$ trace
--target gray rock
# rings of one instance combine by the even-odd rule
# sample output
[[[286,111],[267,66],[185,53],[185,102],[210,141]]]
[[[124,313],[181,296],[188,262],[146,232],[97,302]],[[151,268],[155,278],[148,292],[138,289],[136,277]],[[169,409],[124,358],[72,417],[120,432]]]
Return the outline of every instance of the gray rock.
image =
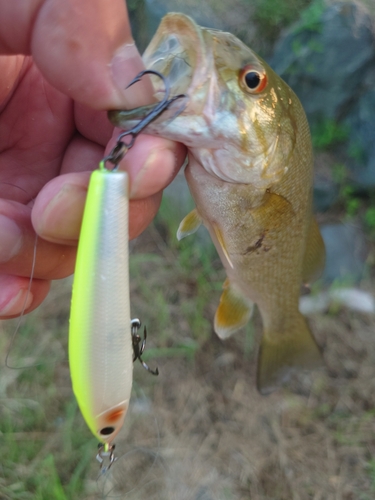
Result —
[[[307,14],[289,30],[276,46],[270,64],[287,82],[297,93],[311,122],[322,117],[337,118],[346,113],[348,106],[365,91],[371,83],[366,77],[375,63],[374,36],[370,17],[355,3],[351,4],[338,2],[323,10],[320,15],[315,10],[315,23]],[[312,12],[310,7],[307,12]]]
[[[325,212],[338,200],[339,196],[339,186],[330,179],[328,179],[320,175],[315,175],[314,183],[313,200],[314,211],[319,212]]]
[[[336,2],[325,9],[323,1],[319,11],[319,2],[313,2],[310,8],[301,15],[301,20],[292,26],[276,46],[270,64],[287,82],[295,91],[303,104],[314,136],[327,141],[326,147],[335,152],[339,160],[347,166],[350,179],[361,187],[370,187],[375,185],[375,36],[373,30],[373,20],[360,3]],[[333,138],[330,144],[329,134],[320,126],[328,120],[341,131],[341,144]],[[317,188],[316,195],[325,197]]]
[[[350,129],[350,133],[348,139],[347,152],[350,159],[348,163],[350,168],[350,178],[360,186],[364,188],[375,185],[375,84],[373,88],[364,93],[358,100],[355,106],[352,107],[344,122]],[[375,82],[375,67],[372,81]]]
[[[163,195],[173,212],[174,217],[180,222],[189,212],[195,208],[195,204],[190,193],[183,171],[181,170],[171,184],[164,190]],[[214,246],[207,230],[202,225],[195,234],[187,238],[194,238],[194,243],[203,248],[209,248]]]
[[[163,196],[169,201],[175,212],[177,217],[178,217],[182,220],[195,206],[194,202],[192,198],[187,184],[185,178],[184,173],[182,168],[173,181],[164,191]]]
[[[217,16],[209,2],[202,3],[198,7],[196,0],[146,0],[147,9],[151,20],[152,19],[154,31],[156,31],[161,19],[169,12],[180,12],[192,16],[199,25],[219,29],[223,29],[224,27],[223,21]]]
[[[332,225],[326,225],[321,227],[321,232],[326,248],[326,264],[322,279],[326,282],[332,282],[338,280],[345,282],[355,282],[359,280],[364,276],[365,270],[365,261],[368,249],[363,231],[359,228],[353,225],[345,224],[334,224]]]
[[[226,0],[207,0],[203,1],[197,0],[137,0],[137,7],[131,11],[131,18],[134,36],[138,46],[143,50],[146,45],[143,40],[149,41],[155,32],[163,16],[170,12],[180,12],[190,16],[201,26],[218,29],[231,32],[240,38],[247,44],[251,45],[254,40],[257,40],[257,28],[253,21],[255,6],[246,0],[232,0],[229,8]],[[137,23],[137,18],[142,21]]]

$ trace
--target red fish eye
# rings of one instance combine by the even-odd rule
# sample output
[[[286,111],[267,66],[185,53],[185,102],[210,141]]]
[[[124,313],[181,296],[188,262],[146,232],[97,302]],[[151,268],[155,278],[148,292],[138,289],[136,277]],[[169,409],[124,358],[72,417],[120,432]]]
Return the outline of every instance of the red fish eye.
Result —
[[[250,65],[243,68],[240,73],[240,79],[239,77],[241,87],[246,91],[250,93],[255,93],[253,94],[259,93],[264,90],[267,84],[267,76],[265,72],[261,72]]]

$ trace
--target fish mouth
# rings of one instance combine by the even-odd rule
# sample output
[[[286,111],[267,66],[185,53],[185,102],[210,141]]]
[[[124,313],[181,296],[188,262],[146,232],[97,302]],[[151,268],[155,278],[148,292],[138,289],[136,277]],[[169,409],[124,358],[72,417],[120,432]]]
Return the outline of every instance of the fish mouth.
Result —
[[[192,102],[194,91],[208,78],[207,57],[207,50],[203,30],[188,16],[173,13],[167,15],[162,21],[157,31],[152,39],[143,56],[143,60],[147,69],[161,73],[166,79],[170,88],[169,98],[182,94],[186,96],[178,99],[171,103],[159,119],[155,119],[151,124],[159,124],[166,121],[171,121],[189,106]],[[112,124],[125,130],[129,129],[135,125],[137,121],[144,119],[154,108],[154,104],[127,110],[112,110],[108,111],[108,117]],[[154,89],[154,95],[157,101],[162,101],[165,96],[165,88],[163,80],[155,75],[150,75]]]

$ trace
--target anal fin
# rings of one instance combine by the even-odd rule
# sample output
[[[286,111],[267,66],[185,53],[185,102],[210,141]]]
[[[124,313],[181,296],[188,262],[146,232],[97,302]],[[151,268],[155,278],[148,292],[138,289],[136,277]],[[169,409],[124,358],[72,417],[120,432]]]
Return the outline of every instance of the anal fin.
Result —
[[[215,315],[214,324],[214,328],[216,333],[221,339],[225,339],[229,337],[238,330],[246,325],[252,315],[253,309],[253,303],[249,300],[243,297],[241,293],[236,290],[230,285],[229,280],[226,280],[223,286],[223,292],[221,296],[218,308]]]
[[[196,208],[187,215],[184,218],[181,222],[177,231],[177,239],[180,240],[187,236],[188,236],[196,232],[202,223],[202,219],[198,212]]]
[[[323,366],[324,364],[321,352],[313,337],[303,316],[297,312],[291,325],[291,330],[283,332],[264,332],[262,338],[258,357],[257,378],[257,387],[260,393],[265,395],[271,393],[286,381],[287,381],[290,375],[297,370],[311,370]]]

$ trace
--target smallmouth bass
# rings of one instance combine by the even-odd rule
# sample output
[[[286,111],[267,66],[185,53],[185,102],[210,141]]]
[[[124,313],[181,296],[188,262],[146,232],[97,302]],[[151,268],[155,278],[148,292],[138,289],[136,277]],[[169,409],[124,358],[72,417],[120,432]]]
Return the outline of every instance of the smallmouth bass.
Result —
[[[188,163],[184,174],[197,207],[182,222],[178,231],[178,239],[195,232],[202,222],[206,227],[216,247],[227,274],[213,327],[220,338],[226,338],[245,325],[250,319],[254,302],[260,310],[264,329],[258,356],[257,387],[263,395],[272,391],[296,369],[312,369],[323,364],[321,353],[298,309],[301,284],[310,282],[320,274],[325,262],[324,244],[312,212],[313,161],[310,134],[305,114],[297,97],[282,79],[256,54],[231,34],[199,27],[189,16],[171,13],[165,16],[144,54],[146,68],[158,71],[167,77],[174,95],[185,93],[186,99],[176,101],[159,117],[146,128],[144,132],[184,143],[188,149]],[[150,107],[146,106],[129,111],[111,110],[108,115],[113,124],[126,130],[131,127],[149,111]],[[155,96],[162,98],[164,90],[159,78],[154,80]]]

